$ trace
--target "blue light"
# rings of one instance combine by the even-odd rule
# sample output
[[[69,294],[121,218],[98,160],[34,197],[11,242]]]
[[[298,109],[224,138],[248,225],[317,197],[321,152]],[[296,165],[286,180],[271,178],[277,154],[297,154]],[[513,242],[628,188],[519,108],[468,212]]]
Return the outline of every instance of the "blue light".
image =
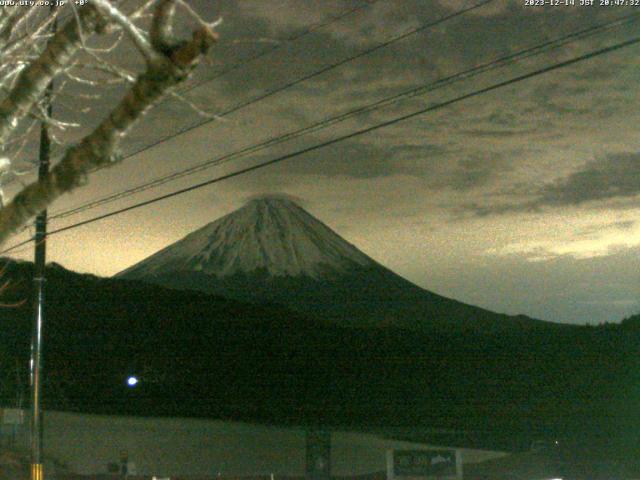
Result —
[[[129,378],[128,376],[127,382],[128,386],[133,387],[135,387],[139,382],[138,378],[134,376],[130,376]]]

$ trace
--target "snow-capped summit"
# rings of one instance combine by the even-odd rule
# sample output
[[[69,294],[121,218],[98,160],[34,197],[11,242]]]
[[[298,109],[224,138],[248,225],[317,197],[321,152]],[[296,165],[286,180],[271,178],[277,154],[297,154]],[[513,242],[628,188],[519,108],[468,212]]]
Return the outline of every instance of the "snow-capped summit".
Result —
[[[326,274],[342,273],[357,267],[374,266],[375,262],[288,198],[276,196],[266,196],[251,200],[243,207],[193,232],[182,239],[119,274],[124,277],[135,278],[168,274],[178,272],[196,272],[221,277],[259,272],[274,276],[304,276],[316,279]]]
[[[194,290],[258,304],[265,303],[282,305],[311,318],[362,328],[390,326],[411,329],[470,329],[488,331],[506,328],[527,328],[537,321],[498,314],[444,297],[419,287],[374,261],[288,198],[270,196],[254,199],[241,208],[207,225],[119,274],[119,278],[143,281],[181,290]]]

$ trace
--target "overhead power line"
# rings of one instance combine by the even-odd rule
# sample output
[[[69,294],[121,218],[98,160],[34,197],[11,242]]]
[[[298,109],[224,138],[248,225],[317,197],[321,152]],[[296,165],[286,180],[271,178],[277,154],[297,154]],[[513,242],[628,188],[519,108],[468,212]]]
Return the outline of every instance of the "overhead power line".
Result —
[[[216,73],[212,76],[201,81],[188,86],[180,91],[186,93],[207,83],[209,83],[229,73],[239,69],[292,43],[320,29],[335,23],[352,14],[362,10],[374,4],[380,0],[366,0],[363,4],[357,6],[346,10],[334,16],[330,16],[327,18],[309,26],[302,31],[298,33],[286,38],[275,45],[256,54],[243,61],[232,65]]]
[[[446,22],[452,19],[491,3],[496,0],[483,0],[473,5],[456,11],[433,21],[424,24],[392,37],[389,39],[370,48],[331,64],[311,73],[266,92],[250,100],[237,105],[219,114],[214,118],[209,118],[164,137],[133,152],[126,155],[123,160],[129,158],[186,133],[192,130],[258,102],[306,81],[316,77],[341,66],[349,63],[407,38],[413,35]],[[94,172],[107,167],[99,167],[91,171]],[[371,3],[375,3],[376,0],[372,0]]]
[[[133,152],[126,155],[123,160],[144,152],[158,145],[180,136],[194,129],[202,126],[256,102],[303,82],[350,62],[393,44],[415,34],[438,25],[459,16],[488,4],[496,0],[484,0],[474,5],[456,11],[450,14],[397,35],[380,44],[332,64],[312,73],[269,91],[247,102],[237,105],[213,118],[203,120],[183,129],[166,136]],[[52,219],[67,216],[71,213],[67,211],[49,217]],[[107,167],[99,167],[91,172],[94,172]],[[378,0],[373,0],[369,3],[373,3]],[[74,214],[77,209],[73,208]]]
[[[163,195],[73,224],[50,231],[48,236],[64,232],[136,209],[170,198],[261,169],[349,139],[364,135],[405,121],[427,113],[442,109],[466,100],[480,96],[519,82],[606,54],[640,43],[640,36],[606,47],[560,62],[512,78],[430,106],[347,134],[283,155],[262,163],[248,167]],[[34,240],[32,238],[6,249],[0,252],[1,256]]]
[[[251,99],[236,105],[218,114],[213,118],[208,118],[163,137],[156,141],[146,145],[124,156],[123,160],[144,152],[181,135],[252,105],[288,89],[340,67],[405,39],[411,36],[441,24],[491,3],[496,0],[483,0],[473,5],[459,10],[435,20],[411,29],[401,34],[396,35],[387,40],[372,47],[321,68],[317,70],[265,92]],[[94,172],[106,167],[97,167]]]
[[[360,114],[377,110],[406,99],[418,96],[506,65],[518,61],[556,49],[569,43],[589,37],[636,20],[640,17],[640,11],[605,23],[592,26],[518,51],[446,77],[442,78],[376,101],[341,114],[326,118],[321,121],[305,127],[273,137],[261,142],[221,156],[138,185],[63,211],[50,216],[50,219],[62,219],[110,203],[159,186],[174,180],[200,172],[204,170],[293,139],[303,135],[319,131]]]
[[[264,57],[320,29],[340,21],[348,16],[364,9],[378,2],[380,0],[364,0],[364,3],[352,8],[346,10],[334,16],[330,16],[305,28],[304,30],[282,40],[278,40],[276,44],[240,62],[234,64],[215,73],[214,75],[179,89],[179,94],[184,94],[244,67],[259,59]],[[152,145],[130,154],[124,158],[128,158],[156,145]],[[64,21],[74,16],[72,13],[61,19]],[[160,103],[168,101],[173,97],[165,97]]]

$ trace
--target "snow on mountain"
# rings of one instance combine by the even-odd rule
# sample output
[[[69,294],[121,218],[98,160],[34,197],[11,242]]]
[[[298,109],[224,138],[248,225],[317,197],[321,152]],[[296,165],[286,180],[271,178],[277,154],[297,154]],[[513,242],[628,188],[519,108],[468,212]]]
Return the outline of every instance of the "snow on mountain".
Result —
[[[375,266],[375,262],[292,201],[284,197],[268,196],[252,200],[243,207],[201,228],[139,263],[118,274],[123,277],[134,278],[163,275],[178,272],[195,272],[222,277],[259,271],[272,276],[304,276],[316,279],[324,275],[346,272],[357,266],[362,267]]]
[[[528,326],[538,322],[527,318],[509,317],[456,301],[421,288],[374,261],[288,198],[268,196],[252,200],[243,207],[196,231],[117,275],[124,279],[139,280],[181,290],[193,290],[253,303],[279,304],[305,315],[343,325],[370,327],[394,326],[415,329],[441,327],[446,329],[457,328],[490,331],[510,325],[517,328]]]

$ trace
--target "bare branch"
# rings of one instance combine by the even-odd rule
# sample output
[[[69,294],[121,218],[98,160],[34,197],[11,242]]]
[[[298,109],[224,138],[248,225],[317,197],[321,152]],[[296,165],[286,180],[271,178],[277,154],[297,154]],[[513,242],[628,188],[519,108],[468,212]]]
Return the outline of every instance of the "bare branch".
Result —
[[[3,17],[0,23],[0,41],[4,42],[8,41],[18,23],[23,18],[33,10],[32,7],[27,7],[25,8],[16,8],[10,9],[10,13]]]
[[[147,62],[153,62],[158,54],[152,47],[144,33],[124,14],[111,3],[107,0],[92,0],[93,4],[101,13],[109,18],[123,29],[130,37]]]
[[[173,35],[173,18],[175,14],[175,4],[173,0],[159,0],[155,10],[150,30],[150,34],[151,42],[156,51],[168,51],[174,42]]]
[[[135,79],[132,73],[121,67],[118,67],[113,65],[102,58],[93,51],[89,51],[88,54],[91,58],[95,60],[97,64],[97,68],[101,68],[110,73],[116,76],[119,76],[126,79],[132,84]]]
[[[15,86],[11,92],[0,104],[0,143],[4,142],[12,131],[17,127],[19,120],[25,116],[42,96],[51,81],[69,62],[80,46],[79,27],[73,19],[55,34],[40,57],[21,72]],[[92,30],[102,26],[101,18],[95,9],[85,7],[80,14],[80,20],[84,29]]]
[[[194,32],[192,39],[167,49],[157,50],[153,61],[147,64],[147,70],[139,75],[131,89],[119,104],[97,128],[76,145],[67,149],[62,159],[45,178],[29,185],[14,197],[13,201],[0,211],[0,245],[31,218],[61,195],[76,188],[84,183],[87,175],[92,169],[114,163],[118,160],[115,155],[121,139],[149,108],[159,101],[161,97],[178,84],[186,79],[192,70],[217,39],[217,35],[208,28],[201,27]],[[166,31],[158,17],[166,14],[168,2],[162,0],[154,12],[154,21],[157,39],[161,43],[151,42],[155,49],[157,44],[166,48],[167,44],[161,33]],[[77,38],[77,27],[73,31]]]
[[[76,128],[82,126],[78,123],[74,122],[67,122],[52,118],[47,114],[46,108],[41,106],[36,110],[35,110],[30,114],[35,118],[53,128],[63,131],[69,128]]]
[[[136,20],[148,16],[147,12],[149,11],[156,1],[157,0],[149,0],[144,2],[141,6],[132,12],[128,15],[131,20]]]
[[[23,24],[27,24],[31,21],[34,16],[38,15],[40,9],[32,7],[26,7],[29,9],[27,14],[21,16],[17,22],[15,23],[14,30],[20,29]],[[49,15],[43,20],[42,24],[47,25],[51,23],[55,18],[57,14]]]
[[[101,48],[93,47],[87,46],[89,45],[84,45],[85,52],[91,54],[108,53],[113,52],[120,43],[123,37],[123,32],[124,31],[120,30],[116,32],[116,37],[114,41],[109,46]]]
[[[42,42],[50,38],[53,35],[46,33],[49,26],[57,18],[57,12],[56,14],[45,17],[33,32],[26,32],[11,39],[1,46],[1,55],[5,58],[11,55],[20,48],[26,47],[26,50],[31,50],[35,52],[39,49]],[[24,16],[14,26],[14,33],[24,19],[25,21],[30,16]],[[38,10],[35,9],[31,10],[32,14]]]
[[[120,85],[125,82],[132,83],[135,81],[135,76],[116,66],[109,66],[105,61],[105,65],[85,64],[75,64],[65,69],[62,74],[68,79],[78,84],[96,87],[103,87],[107,86]],[[87,78],[81,74],[75,73],[74,70],[82,70],[104,74],[103,77],[107,76],[110,78]]]
[[[221,121],[225,121],[227,120],[212,112],[208,112],[204,110],[197,105],[192,101],[183,95],[179,93],[174,91],[170,91],[169,94],[174,98],[189,106],[193,110],[199,115],[205,118],[210,119],[215,119]]]
[[[33,130],[37,123],[37,120],[32,120],[27,128],[24,133],[16,137],[16,136],[13,137],[0,147],[4,150],[8,148],[8,147],[18,143],[24,143],[25,139],[27,139]],[[15,157],[18,155],[14,154],[13,156]]]
[[[215,34],[214,33],[215,28],[219,26],[223,21],[221,17],[210,23],[205,22],[192,8],[190,5],[183,0],[177,0],[180,4],[187,12],[200,26],[209,30],[211,34]]]

